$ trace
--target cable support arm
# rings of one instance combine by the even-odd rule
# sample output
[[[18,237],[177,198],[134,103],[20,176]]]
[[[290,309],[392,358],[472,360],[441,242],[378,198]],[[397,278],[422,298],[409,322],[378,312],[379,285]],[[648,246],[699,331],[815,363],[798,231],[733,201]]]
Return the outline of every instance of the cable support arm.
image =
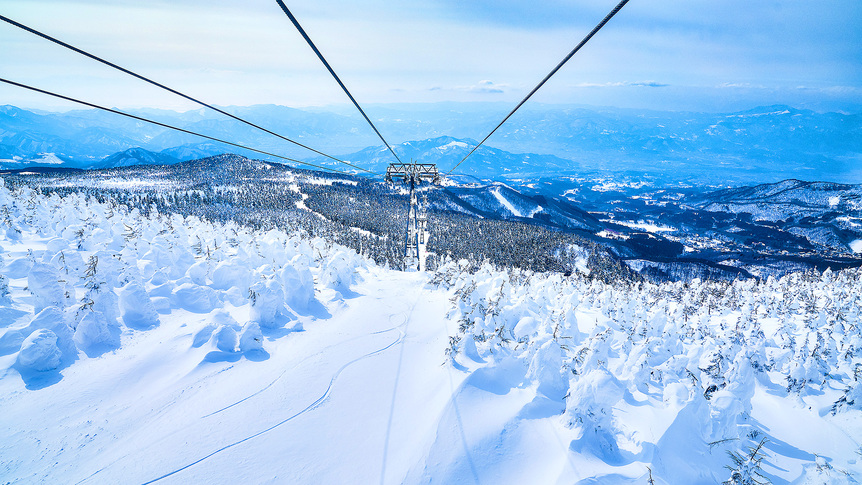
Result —
[[[629,0],[622,0],[617,5],[599,24],[597,24],[587,36],[583,38],[579,44],[525,97],[520,102],[504,119],[455,166],[446,173],[450,174],[469,157],[481,146],[524,104],[558,71],[614,16],[622,9]]]
[[[86,106],[148,123],[180,132],[196,136],[220,143],[289,161],[313,167],[319,169],[345,175],[351,175],[349,173],[309,163],[238,144],[192,131],[156,121],[120,111],[73,98],[2,78],[0,78],[0,82],[19,87],[50,96]]]

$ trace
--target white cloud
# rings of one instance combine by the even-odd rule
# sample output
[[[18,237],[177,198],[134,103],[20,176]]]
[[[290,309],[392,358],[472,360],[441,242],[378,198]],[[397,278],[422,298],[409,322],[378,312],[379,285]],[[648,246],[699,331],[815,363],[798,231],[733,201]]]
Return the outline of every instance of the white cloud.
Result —
[[[573,87],[580,88],[590,88],[613,87],[666,87],[670,86],[669,84],[657,82],[658,81],[619,81],[617,82],[593,83],[580,83],[573,85]]]
[[[467,91],[475,93],[494,94],[501,94],[505,92],[504,89],[509,87],[505,84],[497,84],[492,81],[488,80],[483,80],[474,85],[464,88],[459,88]]]
[[[474,84],[463,86],[444,87],[439,85],[433,86],[427,89],[428,92],[456,92],[480,94],[502,94],[510,91],[510,85],[502,83],[498,83],[488,80],[482,80]]]
[[[766,89],[766,86],[762,85],[754,85],[756,84],[737,82],[738,83],[725,82],[727,83],[722,83],[717,86],[718,88],[741,89]]]

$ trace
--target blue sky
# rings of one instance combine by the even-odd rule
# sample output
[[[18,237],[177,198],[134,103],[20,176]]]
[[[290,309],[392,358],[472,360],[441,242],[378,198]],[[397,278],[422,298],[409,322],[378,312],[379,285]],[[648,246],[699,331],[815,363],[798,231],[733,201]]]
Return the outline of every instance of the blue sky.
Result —
[[[855,0],[800,1],[740,0],[708,1],[686,0],[633,0],[535,96],[535,101],[674,110],[727,111],[779,103],[815,109],[862,112],[862,2]],[[550,0],[541,2],[514,0],[364,0],[306,0],[286,2],[361,103],[468,101],[518,102],[617,2],[613,0]],[[348,102],[273,0],[199,0],[177,1],[83,0],[77,1],[3,0],[0,13],[209,102],[221,105],[279,104],[297,107],[342,104]],[[120,108],[149,107],[183,110],[196,107],[4,23],[0,27],[0,76]],[[46,109],[68,109],[72,106],[0,85],[0,104]]]

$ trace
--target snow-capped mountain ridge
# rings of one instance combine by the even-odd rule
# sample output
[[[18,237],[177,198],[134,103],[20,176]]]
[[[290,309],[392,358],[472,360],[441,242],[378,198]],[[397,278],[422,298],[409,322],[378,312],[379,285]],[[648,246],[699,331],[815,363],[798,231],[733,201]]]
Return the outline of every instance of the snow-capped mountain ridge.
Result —
[[[540,176],[550,171],[557,173],[574,173],[578,168],[579,164],[555,156],[530,153],[517,154],[484,145],[477,149],[469,160],[457,168],[457,174],[485,178],[519,178]],[[404,142],[392,147],[402,160],[406,162],[412,160],[418,163],[435,163],[441,171],[447,172],[454,167],[477,145],[477,141],[470,139],[459,139],[448,135],[429,139]],[[384,146],[366,148],[358,152],[346,155],[345,158],[355,164],[374,171],[385,171],[386,166],[393,162],[393,157]],[[332,162],[318,157],[315,162],[333,166]]]
[[[675,181],[695,180],[704,184],[716,183],[751,184],[793,178],[858,183],[862,178],[857,162],[862,156],[862,116],[857,114],[821,113],[781,106],[757,108],[737,113],[681,113],[556,106],[537,106],[523,110],[488,141],[492,148],[511,154],[540,154],[538,159],[529,155],[534,174],[639,173]],[[15,157],[23,161],[38,159],[40,153],[54,153],[66,163],[78,168],[91,167],[103,158],[136,146],[157,153],[182,147],[195,153],[188,158],[165,152],[182,160],[214,155],[227,150],[189,135],[171,133],[148,125],[90,111],[37,114],[7,106],[0,115],[0,159],[6,169]],[[483,137],[498,119],[487,107],[467,105],[380,107],[379,126],[392,145],[400,145],[405,140],[432,140],[445,135],[458,138],[429,148],[437,151],[420,156],[440,160],[445,168],[458,162],[442,156],[445,151],[455,159],[463,144]],[[332,155],[357,154],[375,163],[379,141],[358,116],[321,110],[303,111],[273,105],[226,109]],[[174,113],[161,110],[143,110],[137,113],[165,122],[287,156],[305,159],[311,154],[237,122],[203,112]],[[491,151],[463,166],[465,173],[481,173],[483,177],[506,178],[523,171],[525,158],[517,159]],[[360,153],[367,147],[375,147],[368,153]]]

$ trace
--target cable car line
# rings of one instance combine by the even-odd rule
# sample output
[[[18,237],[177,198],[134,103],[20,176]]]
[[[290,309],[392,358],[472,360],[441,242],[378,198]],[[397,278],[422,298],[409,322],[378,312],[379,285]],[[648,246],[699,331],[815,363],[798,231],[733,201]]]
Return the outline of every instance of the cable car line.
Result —
[[[279,5],[324,65],[355,106],[375,132],[399,163],[403,163],[395,152],[378,130],[343,83],[307,34],[282,0],[275,0]]]
[[[345,175],[353,175],[349,173],[275,154],[217,138],[174,126],[116,110],[73,98],[24,84],[2,78],[0,78],[0,82],[19,87],[43,94],[97,109],[112,113],[159,126],[203,138],[220,143],[274,157],[292,162],[310,166],[319,169]]]
[[[242,123],[260,130],[330,159],[362,171],[376,175],[381,175],[374,172],[329,155],[265,128],[185,94],[115,64],[102,58],[57,39],[30,27],[26,26],[0,14],[0,19],[10,24],[89,58],[158,87],[204,107],[208,108]]]
[[[602,21],[597,24],[587,36],[583,38],[579,44],[525,97],[484,139],[480,142],[459,162],[451,169],[446,174],[450,174],[478,149],[498,129],[528,100],[565,64],[613,17],[621,10],[629,0],[622,0],[616,6]]]

